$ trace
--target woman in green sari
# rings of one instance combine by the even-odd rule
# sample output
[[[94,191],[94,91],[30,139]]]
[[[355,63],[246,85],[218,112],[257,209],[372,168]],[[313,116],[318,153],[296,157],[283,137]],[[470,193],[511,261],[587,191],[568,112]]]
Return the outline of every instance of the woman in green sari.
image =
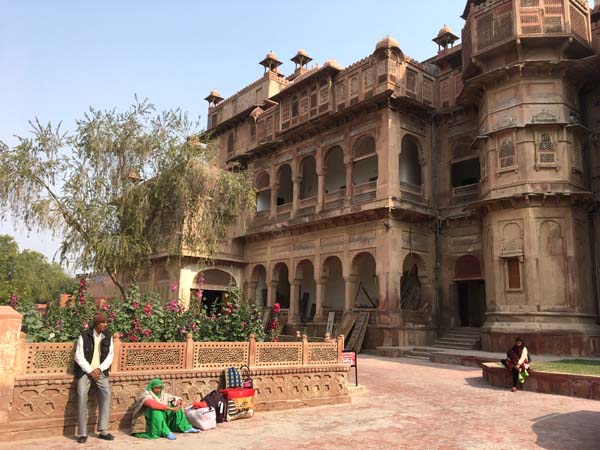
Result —
[[[132,423],[132,434],[137,437],[149,439],[156,439],[161,437],[165,437],[170,440],[175,440],[176,438],[173,432],[194,433],[200,432],[188,422],[182,407],[182,399],[167,393],[163,391],[163,382],[159,379],[153,379],[142,393],[137,399],[134,408]]]

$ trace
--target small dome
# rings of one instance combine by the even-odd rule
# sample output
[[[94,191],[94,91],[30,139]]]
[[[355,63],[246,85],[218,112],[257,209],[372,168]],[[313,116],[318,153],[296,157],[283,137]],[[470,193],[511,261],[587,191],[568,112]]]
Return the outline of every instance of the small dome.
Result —
[[[272,52],[268,52],[266,56],[266,59],[270,59],[277,60],[277,59],[276,55]]]
[[[438,37],[443,35],[447,33],[452,33],[452,32],[449,26],[445,25],[439,30]]]
[[[387,36],[380,40],[376,45],[376,50],[383,49],[385,49],[396,48],[400,50],[399,43],[388,35]]]
[[[343,68],[337,63],[337,61],[333,59],[329,59],[325,61],[324,66],[325,67],[329,66],[340,70]]]
[[[307,52],[303,49],[299,49],[296,56],[299,56],[308,57],[308,56]]]
[[[215,97],[222,98],[219,92],[215,89],[214,89],[210,92],[209,96]]]

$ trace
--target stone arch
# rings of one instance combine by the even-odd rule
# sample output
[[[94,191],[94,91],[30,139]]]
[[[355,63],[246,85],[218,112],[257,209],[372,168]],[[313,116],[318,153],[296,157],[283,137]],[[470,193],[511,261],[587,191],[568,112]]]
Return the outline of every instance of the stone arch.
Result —
[[[337,256],[332,255],[325,258],[322,265],[322,280],[325,284],[324,289],[324,299],[323,304],[324,308],[331,309],[335,311],[343,311],[345,306],[345,282],[343,274],[343,264],[341,259]]]
[[[318,179],[316,171],[316,161],[313,155],[309,155],[302,159],[299,165],[299,171],[301,175],[299,198],[304,199],[314,197],[317,195],[318,185]]]
[[[324,185],[325,193],[331,193],[346,189],[346,167],[344,161],[344,152],[341,146],[334,146],[327,151],[324,157],[325,181]]]
[[[209,312],[216,312],[220,310],[227,289],[232,286],[236,286],[236,281],[233,275],[225,270],[214,268],[199,271],[194,278],[190,291],[190,295],[191,299],[201,296],[201,305]]]
[[[399,167],[400,175],[400,182],[420,187],[422,184],[422,173],[420,143],[418,139],[412,135],[408,134],[403,137],[401,144],[401,152],[399,157],[400,161]]]
[[[261,212],[270,210],[271,202],[270,175],[265,171],[263,171],[257,175],[255,179],[255,188],[257,192],[256,207],[256,212]]]
[[[291,203],[293,199],[293,189],[292,172],[291,168],[289,164],[285,164],[280,166],[277,172],[277,207],[285,204]]]
[[[296,266],[294,282],[295,288],[298,289],[298,293],[297,297],[299,304],[298,311],[303,319],[312,320],[312,319],[316,313],[316,293],[315,270],[313,262],[311,259],[305,258],[298,262]]]
[[[263,307],[267,306],[267,295],[268,291],[267,278],[267,272],[265,266],[261,264],[254,265],[251,275],[252,291],[250,294],[252,298],[250,300],[256,304]]]
[[[373,254],[368,251],[364,251],[355,255],[351,264],[351,274],[355,283],[352,294],[352,304],[357,307],[377,308],[378,303],[379,291],[378,286],[376,260]]]
[[[353,163],[352,178],[353,184],[358,185],[367,183],[377,181],[378,177],[378,159],[375,140],[373,136],[367,134],[356,139],[352,148]]]
[[[483,278],[480,261],[478,257],[474,255],[463,255],[456,260],[454,267],[454,280],[478,280]]]
[[[275,302],[280,304],[281,308],[288,309],[290,306],[290,291],[289,270],[287,264],[283,262],[279,262],[274,265],[272,273],[272,282],[275,286]]]

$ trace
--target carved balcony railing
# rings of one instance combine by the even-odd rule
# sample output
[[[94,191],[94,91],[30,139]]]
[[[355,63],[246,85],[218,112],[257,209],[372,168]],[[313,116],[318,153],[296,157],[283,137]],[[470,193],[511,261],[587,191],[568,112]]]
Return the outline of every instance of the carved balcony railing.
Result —
[[[325,209],[334,209],[339,208],[343,206],[346,193],[347,192],[343,189],[337,191],[331,192],[325,194]]]
[[[452,205],[458,205],[463,204],[475,201],[480,198],[480,187],[479,182],[475,184],[458,187],[452,189]]]
[[[423,193],[423,185],[416,185],[406,182],[401,181],[400,183],[401,195],[402,199],[404,199],[417,202],[422,203],[424,202]]]
[[[376,180],[354,185],[354,190],[353,203],[362,203],[370,201],[376,199],[377,180]]]

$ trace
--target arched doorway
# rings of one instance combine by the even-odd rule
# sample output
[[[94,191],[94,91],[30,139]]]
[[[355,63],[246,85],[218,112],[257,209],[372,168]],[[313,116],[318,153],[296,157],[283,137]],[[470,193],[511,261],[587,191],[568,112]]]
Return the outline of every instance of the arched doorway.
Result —
[[[237,285],[235,280],[231,274],[219,269],[207,269],[197,274],[190,290],[190,298],[194,299],[201,295],[201,303],[208,313],[215,313],[220,310],[224,297],[228,287]]]
[[[311,321],[316,313],[316,287],[313,263],[309,260],[303,260],[297,265],[295,279],[298,284],[297,288],[298,290],[299,312],[302,320],[306,320]]]
[[[470,255],[464,255],[456,260],[454,271],[454,295],[456,299],[460,324],[463,327],[481,327],[485,320],[486,303],[485,298],[485,283],[482,274],[480,261],[476,256]]]
[[[409,253],[405,258],[403,262],[403,270],[401,280],[401,308],[404,310],[417,310],[420,308],[422,301],[422,291],[421,278],[425,273],[425,265],[423,259],[418,255],[414,253]]]
[[[377,308],[378,304],[378,297],[379,293],[376,272],[376,262],[374,256],[367,252],[363,252],[355,256],[352,262],[352,276],[356,281],[352,301],[352,306],[359,308]]]
[[[330,256],[323,262],[323,277],[325,280],[325,290],[324,307],[336,311],[344,311],[345,303],[345,282],[343,276],[342,262],[337,256]]]
[[[281,262],[276,264],[273,270],[273,276],[272,281],[276,282],[275,301],[277,303],[279,303],[282,309],[289,309],[290,305],[290,290],[289,273],[288,268],[286,264]]]
[[[266,276],[267,276],[265,267],[260,264],[254,267],[251,278],[253,285],[254,292],[250,292],[253,298],[249,299],[257,305],[263,307],[267,306],[267,280]]]

